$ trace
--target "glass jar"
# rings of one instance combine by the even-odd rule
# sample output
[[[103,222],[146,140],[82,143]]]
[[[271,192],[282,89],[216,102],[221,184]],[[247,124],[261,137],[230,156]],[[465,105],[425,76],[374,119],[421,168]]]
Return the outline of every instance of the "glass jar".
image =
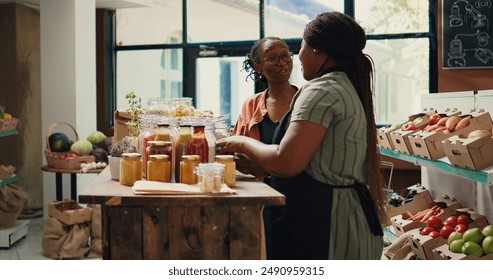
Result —
[[[169,141],[147,141],[147,145],[145,153],[145,157],[143,159],[143,174],[147,174],[147,165],[148,157],[151,155],[164,154],[169,156],[169,158],[172,158],[172,149],[171,142]]]
[[[179,182],[180,176],[180,164],[183,155],[189,154],[188,150],[188,146],[191,138],[191,125],[180,125],[177,134],[176,139],[174,143],[174,158],[173,162],[174,176],[175,182]]]
[[[217,163],[200,163],[197,167],[195,171],[198,177],[198,184],[201,191],[205,193],[212,192],[216,191],[216,192],[220,191],[224,182],[224,165]]]
[[[215,163],[219,163],[224,165],[224,182],[227,186],[231,187],[235,186],[236,182],[236,164],[234,160],[234,156],[232,155],[216,155],[215,158]]]
[[[209,159],[208,155],[209,153],[209,149],[207,141],[205,134],[205,126],[203,125],[194,125],[193,128],[191,138],[189,143],[188,150],[189,154],[194,155],[199,155],[201,158],[201,162],[203,163],[207,163]]]
[[[188,116],[192,116],[194,115],[194,111],[193,107],[192,98],[187,97],[184,97],[180,98],[174,98],[170,100],[170,116],[177,117]]]
[[[166,98],[154,97],[150,98],[149,98],[147,102],[148,106],[146,112],[148,114],[158,115],[165,116],[169,116],[170,106],[170,100]]]
[[[123,153],[120,162],[120,169],[119,180],[120,184],[124,185],[131,186],[138,180],[142,180],[142,161],[140,153]]]
[[[183,155],[180,164],[179,182],[181,183],[190,184],[196,184],[198,181],[197,175],[195,173],[195,168],[200,164],[201,158],[199,155]]]
[[[155,136],[154,141],[171,141],[170,131],[170,127],[169,124],[161,124],[163,123],[159,124],[158,123]]]
[[[168,155],[164,154],[156,154],[152,155],[149,155],[149,159],[147,163],[147,180],[149,181],[170,182],[171,166]]]
[[[220,139],[225,138],[232,135],[231,128],[226,123],[222,122],[218,123],[215,123],[214,126],[214,135],[216,140]]]

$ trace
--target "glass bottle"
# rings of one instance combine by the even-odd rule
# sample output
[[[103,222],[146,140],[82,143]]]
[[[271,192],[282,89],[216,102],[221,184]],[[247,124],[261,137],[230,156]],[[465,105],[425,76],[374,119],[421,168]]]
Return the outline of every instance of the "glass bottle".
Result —
[[[155,136],[154,141],[171,141],[170,132],[170,126],[167,124],[162,124],[162,123],[157,125],[156,135]]]
[[[198,178],[195,172],[195,168],[199,165],[201,161],[201,157],[198,155],[183,155],[179,167],[180,171],[179,176],[179,181],[180,183],[191,184],[195,184],[198,182]]]
[[[208,147],[208,161],[206,162],[213,163],[215,159],[215,153],[216,155],[215,148],[215,142],[216,142],[214,134],[214,124],[212,123],[205,125],[205,136],[207,141]]]
[[[142,180],[142,161],[140,153],[123,153],[120,162],[120,169],[119,180],[120,184],[124,185],[131,186],[138,180]]]
[[[170,182],[170,167],[171,165],[169,160],[169,156],[165,154],[156,154],[152,155],[149,155],[149,159],[147,163],[147,180],[149,181]]]
[[[203,125],[194,125],[193,128],[191,137],[188,148],[189,150],[189,154],[195,155],[199,155],[201,158],[201,162],[206,163],[207,163],[209,159],[208,155],[209,149],[207,141],[205,134],[205,126]]]
[[[180,125],[177,133],[176,140],[174,143],[174,163],[172,168],[174,169],[174,178],[175,182],[179,182],[180,176],[180,164],[183,155],[189,155],[188,147],[191,137],[191,125]]]
[[[227,186],[231,187],[235,186],[236,182],[236,164],[234,160],[234,156],[232,155],[216,155],[215,158],[215,163],[219,163],[224,165],[224,182]]]

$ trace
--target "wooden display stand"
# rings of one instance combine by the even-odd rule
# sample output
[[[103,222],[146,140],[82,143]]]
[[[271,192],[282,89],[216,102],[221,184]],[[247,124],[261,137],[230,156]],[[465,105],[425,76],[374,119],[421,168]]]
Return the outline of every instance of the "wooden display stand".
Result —
[[[79,196],[79,203],[101,204],[103,259],[237,259],[252,260],[265,258],[264,245],[262,212],[264,205],[285,205],[285,197],[259,180],[238,178],[235,188],[236,194],[223,194],[219,195],[207,194],[161,195],[135,195],[131,187],[123,186],[117,181],[111,179],[109,168],[105,168]]]

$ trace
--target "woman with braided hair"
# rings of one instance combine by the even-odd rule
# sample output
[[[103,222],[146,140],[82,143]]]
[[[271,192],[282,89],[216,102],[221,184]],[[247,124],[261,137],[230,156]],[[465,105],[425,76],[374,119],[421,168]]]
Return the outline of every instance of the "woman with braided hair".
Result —
[[[233,136],[216,143],[223,151],[244,153],[254,162],[272,174],[271,185],[286,196],[286,206],[273,208],[273,253],[275,259],[381,259],[383,245],[383,234],[380,220],[385,218],[383,195],[384,184],[380,170],[379,154],[377,150],[376,128],[373,111],[373,64],[371,58],[363,52],[366,42],[365,32],[353,18],[338,12],[326,12],[319,15],[305,26],[299,57],[304,78],[308,81],[296,94],[290,109],[275,132],[273,145],[266,145],[247,137]]]

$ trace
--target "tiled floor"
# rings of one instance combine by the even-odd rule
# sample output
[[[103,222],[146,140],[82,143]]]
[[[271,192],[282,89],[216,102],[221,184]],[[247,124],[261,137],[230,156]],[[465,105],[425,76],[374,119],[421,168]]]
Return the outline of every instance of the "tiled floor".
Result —
[[[46,257],[41,253],[43,252],[42,247],[43,218],[44,217],[37,217],[35,218],[29,219],[28,232],[26,236],[19,240],[10,248],[0,248],[0,260],[46,260],[50,259]]]

